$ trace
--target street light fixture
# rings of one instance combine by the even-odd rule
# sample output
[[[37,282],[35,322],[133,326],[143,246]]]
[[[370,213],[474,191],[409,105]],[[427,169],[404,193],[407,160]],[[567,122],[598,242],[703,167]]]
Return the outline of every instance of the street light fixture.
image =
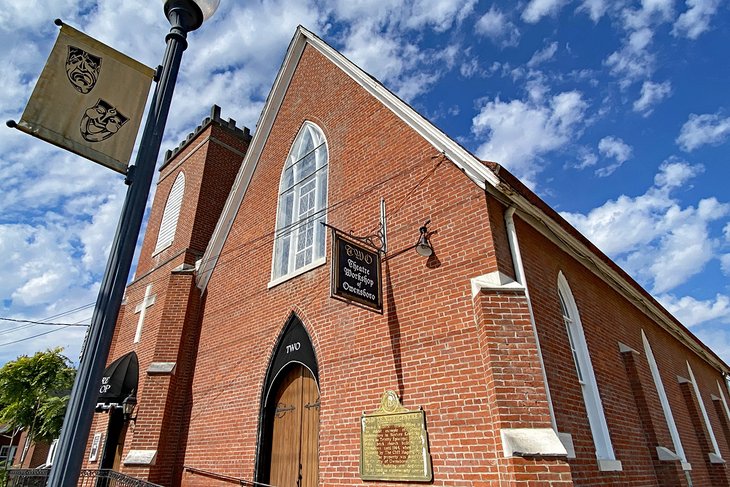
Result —
[[[79,366],[59,441],[56,459],[51,470],[47,487],[75,487],[78,480],[101,381],[123,295],[140,229],[178,73],[182,54],[187,47],[187,33],[196,29],[217,10],[220,0],[165,0],[164,11],[172,27],[165,39],[167,44],[162,64],[158,69],[156,86],[147,117],[135,164],[128,168],[126,182],[129,186],[91,321],[84,354]]]

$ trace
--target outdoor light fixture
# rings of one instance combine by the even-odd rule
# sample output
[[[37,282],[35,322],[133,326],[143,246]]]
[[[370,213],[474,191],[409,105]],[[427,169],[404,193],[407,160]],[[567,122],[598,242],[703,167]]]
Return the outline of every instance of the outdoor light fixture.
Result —
[[[420,255],[424,257],[430,257],[433,253],[433,248],[429,240],[430,234],[428,231],[427,226],[430,222],[428,219],[424,224],[419,230],[420,234],[418,241],[415,246],[416,252]]]
[[[171,15],[177,15],[180,26],[187,32],[195,30],[201,26],[203,22],[212,16],[219,6],[220,0],[164,0],[164,11],[166,16],[174,26]]]
[[[171,27],[165,38],[166,48],[163,60],[157,71],[156,82],[134,165],[128,167],[125,183],[129,185],[104,275],[100,287],[87,338],[87,346],[76,376],[58,445],[56,457],[49,476],[48,487],[75,487],[80,474],[99,390],[99,386],[104,370],[142,222],[160,148],[183,53],[187,47],[187,33],[198,28],[217,10],[220,0],[164,0],[164,12]],[[132,419],[136,397],[131,395],[124,400],[124,407],[131,407],[128,418]]]
[[[137,405],[137,399],[133,390],[123,401],[122,406],[123,417],[125,422],[136,421],[137,417],[132,415]]]

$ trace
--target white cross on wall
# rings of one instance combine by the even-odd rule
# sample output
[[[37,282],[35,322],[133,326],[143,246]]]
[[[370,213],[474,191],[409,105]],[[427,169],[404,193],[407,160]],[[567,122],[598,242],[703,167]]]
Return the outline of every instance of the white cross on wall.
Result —
[[[151,306],[155,303],[156,295],[151,295],[152,285],[151,283],[146,287],[144,299],[135,308],[135,314],[139,312],[139,318],[138,320],[136,332],[133,343],[138,343],[141,338],[142,329],[147,308]]]

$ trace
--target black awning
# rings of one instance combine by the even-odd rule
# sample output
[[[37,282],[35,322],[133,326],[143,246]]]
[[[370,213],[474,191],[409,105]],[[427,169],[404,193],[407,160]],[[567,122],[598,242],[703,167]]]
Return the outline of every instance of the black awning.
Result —
[[[138,385],[139,367],[138,359],[136,353],[132,351],[117,359],[110,364],[104,372],[99,389],[99,394],[97,402],[106,404],[113,403],[121,404],[126,397],[136,390]]]

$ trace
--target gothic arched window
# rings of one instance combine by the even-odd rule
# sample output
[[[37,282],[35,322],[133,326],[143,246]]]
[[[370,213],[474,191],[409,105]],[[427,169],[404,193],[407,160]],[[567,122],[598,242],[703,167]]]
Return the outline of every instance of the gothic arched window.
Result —
[[[558,276],[558,295],[563,319],[572,354],[578,380],[580,384],[598,461],[600,470],[621,470],[621,462],[617,461],[614,453],[598,388],[577,305],[567,281],[561,271]]]
[[[319,223],[325,221],[326,213],[328,166],[328,153],[326,140],[321,130],[311,122],[305,122],[298,134],[289,152],[280,181],[273,265],[273,280],[303,272],[324,261],[325,257],[325,227]]]

